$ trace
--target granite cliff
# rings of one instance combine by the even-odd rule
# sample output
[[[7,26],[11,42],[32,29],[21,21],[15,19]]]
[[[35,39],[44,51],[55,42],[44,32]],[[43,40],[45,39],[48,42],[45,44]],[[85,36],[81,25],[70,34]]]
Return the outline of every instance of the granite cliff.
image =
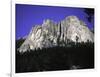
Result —
[[[67,46],[68,42],[71,41],[76,43],[79,42],[79,43],[84,42],[84,43],[87,42],[94,42],[94,35],[84,22],[80,20],[80,19],[75,16],[69,16],[65,18],[65,19],[58,23],[56,23],[53,21],[48,19],[43,21],[43,24],[41,25],[37,25],[31,29],[30,33],[29,34],[24,42],[18,50],[21,52],[26,52],[28,50],[34,50],[40,48],[40,49],[44,48],[48,48],[56,46]]]

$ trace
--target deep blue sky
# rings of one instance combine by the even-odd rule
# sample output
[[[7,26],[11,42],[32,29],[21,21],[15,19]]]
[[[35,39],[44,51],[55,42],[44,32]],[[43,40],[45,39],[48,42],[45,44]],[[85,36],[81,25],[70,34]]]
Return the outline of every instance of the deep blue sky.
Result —
[[[30,31],[33,26],[40,24],[42,24],[44,19],[50,19],[54,21],[55,22],[59,22],[64,19],[68,16],[70,15],[74,15],[78,17],[78,18],[82,20],[87,24],[90,29],[93,28],[94,24],[93,25],[94,21],[92,23],[88,22],[88,20],[86,18],[86,13],[84,13],[84,8],[80,8],[66,7],[50,6],[46,6],[40,5],[42,6],[38,5],[32,5],[20,4],[16,4],[16,38],[18,39],[19,37],[23,37],[29,34]]]

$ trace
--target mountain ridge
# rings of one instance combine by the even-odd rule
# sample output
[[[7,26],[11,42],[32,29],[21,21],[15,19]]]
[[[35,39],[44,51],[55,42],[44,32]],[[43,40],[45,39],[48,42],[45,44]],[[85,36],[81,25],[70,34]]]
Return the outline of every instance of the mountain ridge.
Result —
[[[66,43],[67,45],[69,40],[70,41],[77,43],[86,42],[90,41],[88,42],[94,42],[94,35],[89,29],[85,23],[83,21],[79,20],[79,18],[75,16],[69,16],[65,18],[65,19],[58,23],[55,23],[55,22],[48,19],[43,21],[43,24],[41,25],[36,25],[34,28],[33,26],[29,34],[24,42],[18,50],[21,52],[27,52],[25,51],[32,49],[30,50],[34,50],[40,48],[40,49],[45,48],[57,46],[65,46]]]

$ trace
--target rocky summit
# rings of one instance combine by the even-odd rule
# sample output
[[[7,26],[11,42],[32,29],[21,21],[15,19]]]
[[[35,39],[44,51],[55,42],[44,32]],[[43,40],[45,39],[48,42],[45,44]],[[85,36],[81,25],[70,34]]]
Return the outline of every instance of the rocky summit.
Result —
[[[26,52],[28,50],[35,50],[39,48],[40,49],[44,48],[48,48],[56,46],[67,46],[68,42],[71,41],[76,43],[87,42],[94,42],[94,35],[91,31],[87,26],[85,23],[86,22],[81,21],[78,17],[74,16],[69,16],[65,18],[65,19],[58,23],[53,22],[53,21],[48,19],[43,21],[43,24],[41,25],[36,25],[36,26],[32,28],[29,34],[24,42],[18,50],[20,51],[18,52]]]

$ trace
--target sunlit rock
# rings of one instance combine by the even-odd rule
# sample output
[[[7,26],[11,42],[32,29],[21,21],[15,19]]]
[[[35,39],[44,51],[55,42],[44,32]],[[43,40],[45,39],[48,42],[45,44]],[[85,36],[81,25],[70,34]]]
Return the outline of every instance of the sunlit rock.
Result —
[[[43,21],[43,24],[41,25],[37,25],[34,27],[33,27],[25,41],[21,46],[19,49],[20,52],[26,52],[28,49],[28,51],[31,50],[35,50],[39,48],[39,49],[52,47],[57,46],[66,46],[68,42],[68,40],[72,41],[73,42],[89,42],[87,41],[92,42],[94,42],[94,35],[89,29],[85,23],[75,16],[69,16],[65,18],[65,19],[58,23],[56,23],[48,19]]]

